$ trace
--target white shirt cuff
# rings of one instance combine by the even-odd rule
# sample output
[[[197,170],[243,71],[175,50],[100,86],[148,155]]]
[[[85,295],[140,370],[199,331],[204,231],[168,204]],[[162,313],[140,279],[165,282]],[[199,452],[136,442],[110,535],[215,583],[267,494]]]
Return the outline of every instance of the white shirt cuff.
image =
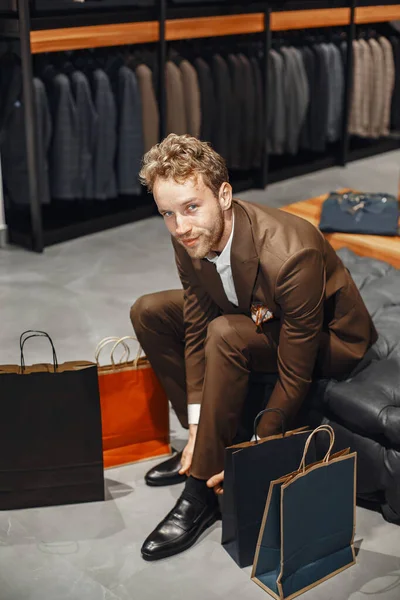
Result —
[[[189,425],[198,425],[200,418],[200,416],[201,404],[189,404],[188,407],[188,419]]]

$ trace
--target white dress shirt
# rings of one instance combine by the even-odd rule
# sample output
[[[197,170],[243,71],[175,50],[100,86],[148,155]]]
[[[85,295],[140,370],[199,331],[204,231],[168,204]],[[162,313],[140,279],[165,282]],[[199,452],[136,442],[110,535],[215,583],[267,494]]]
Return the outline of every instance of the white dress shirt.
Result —
[[[229,301],[236,306],[238,306],[238,301],[233,279],[231,264],[231,249],[234,231],[234,217],[233,215],[232,229],[231,234],[227,243],[220,255],[215,255],[215,257],[206,257],[209,261],[214,263],[221,279],[225,293]],[[189,424],[197,425],[199,423],[200,415],[200,404],[188,404],[188,420]]]

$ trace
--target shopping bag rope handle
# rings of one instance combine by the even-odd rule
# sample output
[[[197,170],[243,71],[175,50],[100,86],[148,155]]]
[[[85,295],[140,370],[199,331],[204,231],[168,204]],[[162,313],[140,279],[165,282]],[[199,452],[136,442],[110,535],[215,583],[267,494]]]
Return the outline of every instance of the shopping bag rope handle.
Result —
[[[127,340],[133,340],[139,343],[138,340],[136,337],[132,336],[124,336],[117,341],[111,351],[111,361],[113,366],[115,366],[114,355],[114,353],[119,344],[123,343]],[[142,348],[139,344],[137,355],[134,361],[134,368],[136,369],[142,352]]]
[[[101,352],[108,344],[117,342],[121,339],[117,336],[111,336],[107,337],[100,341],[96,348],[95,355],[95,359],[97,364],[99,365],[99,359]],[[124,352],[120,360],[120,363],[128,362],[130,358],[130,348],[126,343],[122,342],[124,348]]]
[[[54,344],[51,338],[46,332],[35,330],[27,330],[21,334],[20,339],[20,353],[21,371],[24,372],[25,368],[24,346],[27,340],[36,337],[44,337],[48,339],[52,348],[53,360],[54,372],[56,372],[58,368],[58,361],[55,349]],[[27,335],[27,337],[23,337]]]
[[[330,437],[330,444],[327,452],[322,462],[329,462],[330,457],[335,441],[335,434],[333,428],[329,425],[325,424],[318,427],[310,434],[306,442],[304,450],[302,459],[300,464],[299,469],[305,472],[306,466],[305,462],[307,453],[312,439],[315,434],[321,431],[324,431],[328,433]]]
[[[254,435],[256,445],[258,442],[257,432],[257,428],[259,421],[264,414],[270,412],[275,412],[281,415],[281,428],[283,436],[285,436],[286,432],[286,418],[285,414],[281,409],[277,408],[267,408],[257,414],[254,421]]]

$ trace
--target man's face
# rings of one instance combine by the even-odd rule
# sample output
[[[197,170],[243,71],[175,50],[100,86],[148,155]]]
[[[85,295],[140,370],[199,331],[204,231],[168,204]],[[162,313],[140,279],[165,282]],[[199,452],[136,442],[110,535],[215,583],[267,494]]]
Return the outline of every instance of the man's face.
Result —
[[[205,185],[201,176],[197,180],[191,179],[182,184],[178,183],[171,179],[156,179],[153,189],[153,194],[160,213],[163,217],[168,229],[171,234],[186,250],[192,258],[204,258],[213,250],[217,249],[224,231],[224,213],[219,200],[214,195],[210,188]]]

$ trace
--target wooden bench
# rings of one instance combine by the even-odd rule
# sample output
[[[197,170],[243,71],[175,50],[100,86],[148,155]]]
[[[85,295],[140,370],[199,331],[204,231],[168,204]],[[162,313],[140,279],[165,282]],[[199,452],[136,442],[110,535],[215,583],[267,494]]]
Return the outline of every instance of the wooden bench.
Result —
[[[385,261],[391,264],[396,268],[400,268],[400,237],[336,233],[326,233],[325,236],[336,250],[346,246],[358,255],[365,256]],[[284,206],[282,210],[291,213],[307,220],[318,228],[322,206],[328,194],[324,195]],[[339,190],[342,192],[350,190]]]

